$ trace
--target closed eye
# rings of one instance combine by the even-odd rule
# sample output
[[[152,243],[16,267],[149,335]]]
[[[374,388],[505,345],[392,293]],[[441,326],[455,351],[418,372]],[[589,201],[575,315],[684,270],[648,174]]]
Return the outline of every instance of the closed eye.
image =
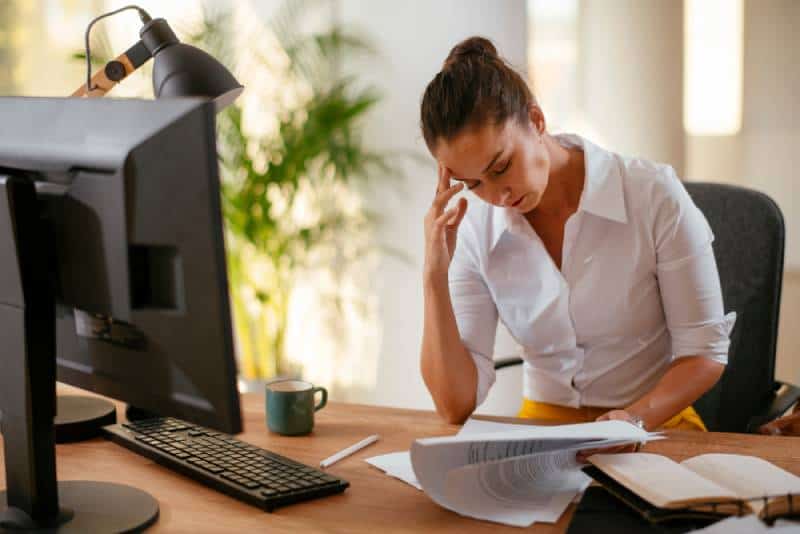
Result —
[[[506,172],[510,166],[511,162],[511,158],[509,158],[505,165],[502,169],[493,171],[492,172],[493,175],[498,176]]]

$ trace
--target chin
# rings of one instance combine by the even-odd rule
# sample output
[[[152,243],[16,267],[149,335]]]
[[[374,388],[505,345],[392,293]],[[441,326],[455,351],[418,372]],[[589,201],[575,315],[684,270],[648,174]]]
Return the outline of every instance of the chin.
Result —
[[[536,193],[528,193],[526,198],[517,206],[514,209],[520,213],[525,214],[532,212],[538,205],[539,201],[539,197],[534,195]]]

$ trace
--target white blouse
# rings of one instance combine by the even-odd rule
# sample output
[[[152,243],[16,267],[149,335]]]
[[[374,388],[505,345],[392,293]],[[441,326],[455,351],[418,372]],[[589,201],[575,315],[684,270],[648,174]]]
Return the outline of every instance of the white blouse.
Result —
[[[557,267],[537,234],[520,213],[473,198],[458,231],[457,245],[449,273],[450,295],[460,335],[478,370],[477,405],[483,402],[496,378],[492,359],[498,316],[522,348],[524,396],[528,399],[569,406],[625,407],[653,388],[675,358],[694,355],[707,357],[726,365],[730,333],[737,314],[724,314],[719,278],[712,250],[713,234],[702,212],[696,207],[671,167],[642,160],[621,157],[572,134],[555,136],[562,145],[583,148],[586,178],[578,209],[565,223],[561,271]]]

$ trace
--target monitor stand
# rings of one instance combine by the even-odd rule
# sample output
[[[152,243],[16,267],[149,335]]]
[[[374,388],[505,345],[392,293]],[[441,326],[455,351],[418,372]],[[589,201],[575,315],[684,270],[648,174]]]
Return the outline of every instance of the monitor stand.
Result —
[[[54,422],[56,444],[84,441],[101,435],[103,426],[115,424],[117,421],[115,404],[98,397],[75,395],[58,395],[56,416]]]
[[[56,374],[55,305],[54,290],[47,271],[55,245],[44,221],[39,219],[39,207],[33,180],[26,176],[12,175],[0,178],[0,276],[0,344],[3,348],[3,370],[0,374],[0,419],[3,441],[6,488],[0,495],[0,531],[19,530],[46,532],[125,532],[143,529],[157,521],[159,510],[158,502],[146,492],[122,484],[88,481],[57,481],[55,448]]]
[[[104,482],[84,481],[62,481],[57,483],[58,501],[61,508],[55,517],[44,520],[34,520],[30,515],[19,508],[9,507],[6,503],[8,497],[7,492],[0,492],[0,532],[19,530],[35,532],[81,533],[94,532],[137,532],[143,530],[156,522],[159,514],[159,503],[146,492],[126,485]]]

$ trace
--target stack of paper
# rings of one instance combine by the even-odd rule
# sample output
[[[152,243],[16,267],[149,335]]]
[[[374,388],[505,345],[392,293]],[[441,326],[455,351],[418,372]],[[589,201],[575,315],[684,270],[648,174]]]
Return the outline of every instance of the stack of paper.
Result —
[[[413,486],[419,490],[422,490],[414,472],[412,465],[409,451],[403,451],[376,456],[365,459],[366,462],[382,470],[388,475],[399,479]],[[472,435],[490,432],[514,431],[520,429],[523,425],[508,424],[474,419],[468,419],[457,434],[459,436]]]
[[[558,426],[511,425],[470,419],[456,436],[416,440],[409,455],[402,452],[367,459],[369,463],[423,490],[437,503],[462,515],[517,526],[528,526],[536,521],[556,522],[573,498],[591,481],[582,471],[574,456],[579,450],[604,447],[650,440],[658,437],[625,422],[614,421]]]

